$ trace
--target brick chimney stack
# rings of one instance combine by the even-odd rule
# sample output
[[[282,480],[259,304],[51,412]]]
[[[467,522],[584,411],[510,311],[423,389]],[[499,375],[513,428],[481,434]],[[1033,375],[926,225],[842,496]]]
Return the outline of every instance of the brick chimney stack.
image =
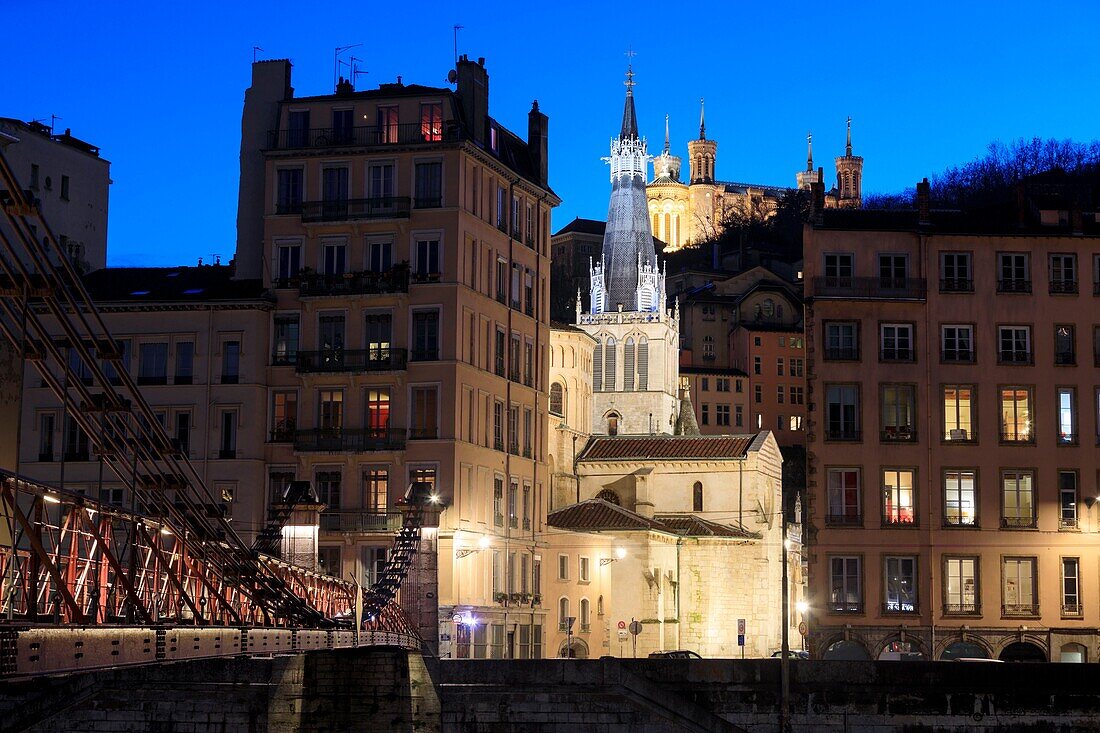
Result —
[[[527,145],[530,157],[538,176],[538,183],[545,188],[548,184],[548,117],[539,110],[538,100],[534,100],[529,114],[528,135]]]
[[[916,185],[916,200],[918,212],[918,225],[923,226],[927,226],[931,224],[930,215],[930,186],[927,176]]]
[[[466,55],[461,55],[457,65],[457,91],[469,129],[475,143],[483,145],[488,138],[489,82],[488,75],[484,65],[485,58],[480,58],[475,62],[470,60]]]
[[[811,194],[811,216],[812,222],[816,225],[823,224],[825,204],[825,189],[823,175],[823,167],[819,167],[816,180],[811,182],[810,186]]]

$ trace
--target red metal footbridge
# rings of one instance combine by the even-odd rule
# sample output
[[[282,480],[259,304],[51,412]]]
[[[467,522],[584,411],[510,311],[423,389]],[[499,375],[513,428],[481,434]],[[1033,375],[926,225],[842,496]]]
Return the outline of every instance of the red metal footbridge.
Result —
[[[193,465],[161,425],[122,363],[122,352],[30,193],[20,186],[0,148],[0,334],[36,372],[89,441],[102,468],[131,489],[130,507],[124,508],[7,472],[0,472],[0,678],[212,656],[283,653],[369,644],[387,644],[419,649],[422,644],[395,601],[417,551],[425,516],[433,511],[426,492],[412,487],[403,506],[404,519],[383,574],[369,589],[282,561],[272,554],[287,512],[276,512],[254,547],[244,543]]]

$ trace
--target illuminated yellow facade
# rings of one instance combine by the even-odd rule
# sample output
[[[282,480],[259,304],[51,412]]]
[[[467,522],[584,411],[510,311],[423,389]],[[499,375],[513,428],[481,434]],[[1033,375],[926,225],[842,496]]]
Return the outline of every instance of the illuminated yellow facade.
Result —
[[[770,216],[783,195],[795,189],[759,184],[719,181],[715,177],[717,142],[706,138],[705,119],[701,111],[699,137],[688,142],[689,172],[686,183],[680,177],[682,158],[671,153],[667,116],[664,147],[661,154],[653,158],[654,177],[646,186],[647,201],[654,236],[667,244],[665,252],[672,251],[716,237],[732,215],[749,218]],[[826,206],[830,208],[860,208],[862,198],[862,157],[852,155],[850,117],[845,155],[836,157],[837,183],[826,195]],[[808,138],[807,169],[796,173],[796,189],[809,190],[810,184],[823,176],[823,169],[813,169],[812,139]]]

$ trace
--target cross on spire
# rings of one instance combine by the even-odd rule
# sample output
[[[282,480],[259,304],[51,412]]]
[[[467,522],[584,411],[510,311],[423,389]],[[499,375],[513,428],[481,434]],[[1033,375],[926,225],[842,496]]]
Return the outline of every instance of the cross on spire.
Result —
[[[705,99],[701,97],[700,102],[701,107],[700,116],[700,133],[699,140],[705,140]]]
[[[807,133],[808,152],[807,167],[807,171],[813,171],[812,144],[812,132]]]
[[[624,83],[627,88],[627,94],[632,96],[632,87],[636,84],[633,80],[634,74],[632,70],[632,58],[637,55],[630,47],[625,54],[628,58],[628,69],[626,73],[627,80]]]

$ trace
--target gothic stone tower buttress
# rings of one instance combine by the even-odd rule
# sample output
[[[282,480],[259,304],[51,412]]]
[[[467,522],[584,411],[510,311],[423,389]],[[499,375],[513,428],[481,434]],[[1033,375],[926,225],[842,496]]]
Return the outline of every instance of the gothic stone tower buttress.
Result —
[[[862,179],[863,157],[852,155],[851,128],[851,117],[847,121],[847,139],[845,155],[835,159],[837,174],[838,207],[860,208],[862,203]]]
[[[591,267],[590,313],[583,313],[579,297],[577,304],[577,324],[597,340],[593,364],[593,432],[609,434],[671,433],[677,409],[678,355],[678,316],[665,308],[665,277],[657,262],[646,198],[647,162],[646,141],[638,135],[633,93],[633,72],[628,70],[627,92],[620,134],[611,141],[611,155],[604,160],[610,164],[612,189],[601,259]]]

